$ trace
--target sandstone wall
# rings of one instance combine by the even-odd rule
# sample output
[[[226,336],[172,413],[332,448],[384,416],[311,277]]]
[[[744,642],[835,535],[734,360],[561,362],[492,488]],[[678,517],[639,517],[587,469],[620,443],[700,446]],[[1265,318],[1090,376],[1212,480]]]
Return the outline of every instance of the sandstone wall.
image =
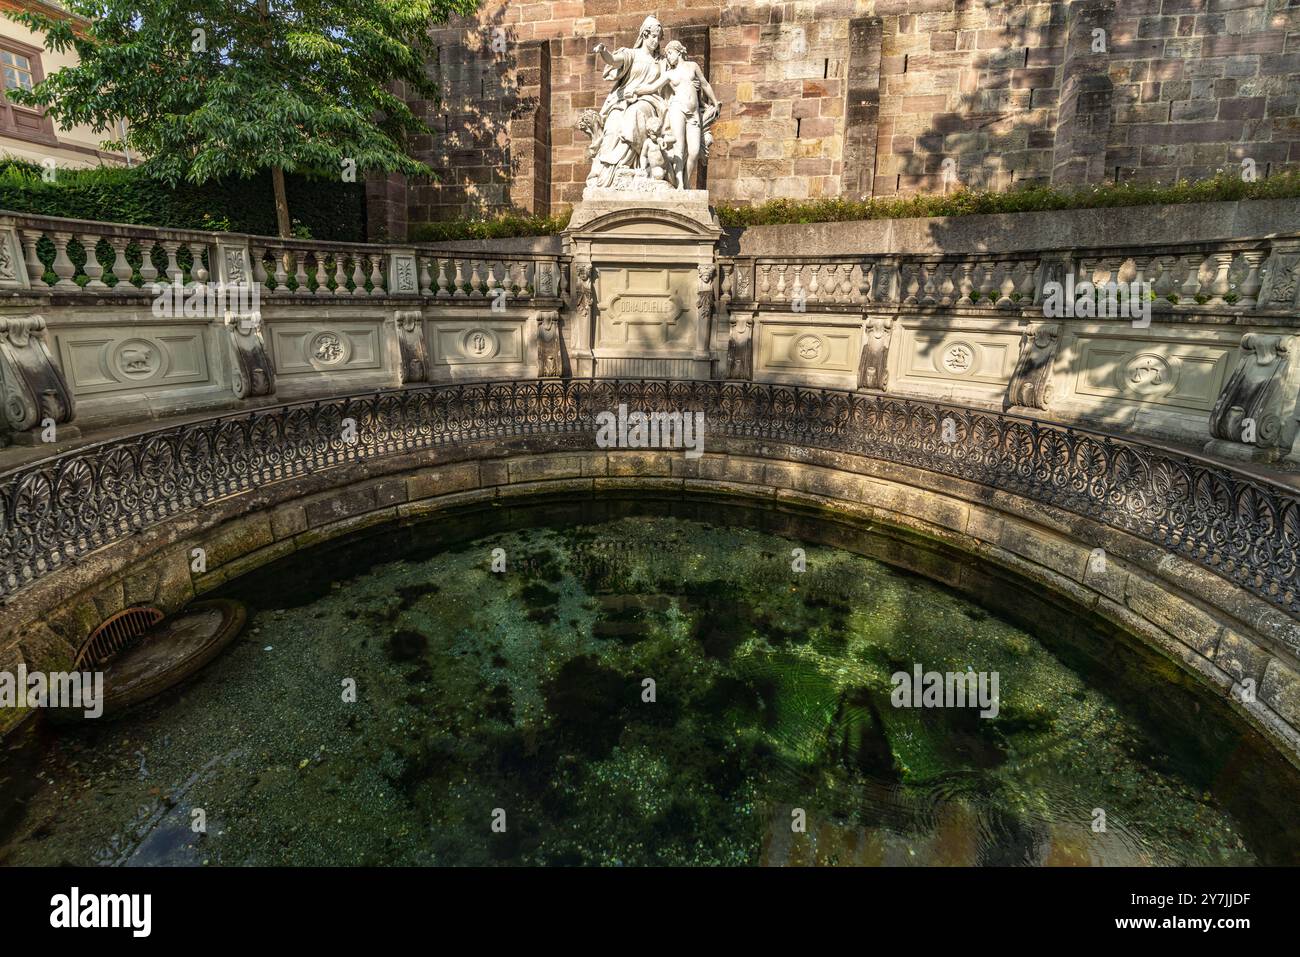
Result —
[[[646,13],[658,14],[669,38],[681,39],[706,69],[723,104],[706,183],[716,201],[759,202],[772,198],[865,197],[944,189],[944,159],[960,183],[1001,188],[1025,181],[1065,183],[1196,178],[1251,158],[1260,176],[1300,164],[1300,7],[1287,0],[805,0],[800,2],[672,0],[487,0],[476,17],[436,30],[443,102],[414,102],[436,133],[416,139],[413,151],[440,172],[437,184],[378,182],[371,189],[371,224],[375,234],[400,235],[406,224],[514,210],[553,214],[578,200],[587,171],[586,138],[573,127],[583,109],[598,108],[608,87],[594,67],[593,44],[630,45]],[[1095,30],[1105,31],[1106,53],[1093,52]]]

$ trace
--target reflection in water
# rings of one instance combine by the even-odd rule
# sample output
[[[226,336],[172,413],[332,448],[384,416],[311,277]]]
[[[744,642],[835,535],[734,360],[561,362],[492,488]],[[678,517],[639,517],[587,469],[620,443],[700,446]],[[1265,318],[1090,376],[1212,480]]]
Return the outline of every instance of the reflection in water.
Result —
[[[227,588],[251,607],[245,635],[200,677],[126,717],[61,734],[30,729],[11,742],[0,769],[0,859],[7,863],[190,864],[1202,864],[1300,861],[1291,815],[1297,779],[1216,711],[1181,691],[1169,675],[1128,666],[1118,681],[1047,620],[1025,631],[929,581],[843,549],[721,523],[737,514],[710,507],[707,522],[668,515],[567,514],[545,528],[534,511],[484,512],[294,556]],[[899,709],[890,705],[890,675],[921,663],[926,670],[1000,673],[1000,713],[987,721],[973,709]],[[507,573],[490,572],[494,548],[505,549]],[[1088,641],[1122,663],[1114,645],[1095,635]],[[807,571],[791,570],[796,546],[807,551]],[[1178,711],[1177,722],[1160,717],[1153,700]],[[505,811],[505,833],[491,830],[495,809]]]

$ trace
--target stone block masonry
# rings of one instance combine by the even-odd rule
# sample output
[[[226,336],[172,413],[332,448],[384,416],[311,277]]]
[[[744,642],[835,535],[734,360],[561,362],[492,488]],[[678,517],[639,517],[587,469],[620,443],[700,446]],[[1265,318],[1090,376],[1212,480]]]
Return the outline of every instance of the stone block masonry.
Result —
[[[990,4],[973,0],[677,0],[558,0],[551,2],[489,0],[476,16],[435,29],[441,101],[411,101],[435,132],[413,142],[413,152],[439,173],[433,182],[377,180],[370,187],[370,229],[375,238],[401,238],[410,224],[508,212],[556,214],[578,201],[589,166],[586,137],[574,127],[585,109],[598,109],[607,89],[590,50],[597,41],[615,47],[631,44],[645,16],[654,13],[705,69],[723,105],[705,181],[715,202],[756,203],[775,198],[869,197],[952,188],[953,182],[1004,189],[1022,182],[1068,184],[1203,177],[1252,159],[1259,177],[1300,166],[1300,6],[1286,0],[1013,0]]]

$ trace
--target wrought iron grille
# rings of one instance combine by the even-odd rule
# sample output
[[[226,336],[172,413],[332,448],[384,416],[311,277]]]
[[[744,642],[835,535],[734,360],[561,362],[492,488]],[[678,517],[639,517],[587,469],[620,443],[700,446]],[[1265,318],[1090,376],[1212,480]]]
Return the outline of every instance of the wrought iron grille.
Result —
[[[595,415],[622,405],[645,412],[704,411],[708,435],[759,439],[858,454],[964,479],[1088,517],[1182,555],[1300,618],[1300,501],[1293,490],[1200,458],[1097,433],[1005,414],[853,392],[768,384],[708,381],[594,379],[513,381],[429,386],[268,407],[150,431],[89,446],[0,474],[0,600],[92,551],[171,517],[241,491],[354,462],[488,438],[588,433],[595,448]],[[344,440],[344,419],[356,420],[356,442]]]

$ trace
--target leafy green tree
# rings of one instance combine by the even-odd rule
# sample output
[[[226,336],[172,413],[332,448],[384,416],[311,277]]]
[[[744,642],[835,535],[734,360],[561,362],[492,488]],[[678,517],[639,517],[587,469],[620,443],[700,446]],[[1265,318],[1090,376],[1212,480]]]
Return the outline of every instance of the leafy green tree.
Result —
[[[144,171],[173,186],[183,179],[197,184],[228,175],[246,176],[269,166],[274,186],[278,229],[282,238],[291,235],[283,173],[293,170],[344,179],[369,170],[428,175],[433,171],[404,152],[405,138],[428,130],[396,92],[436,100],[437,89],[425,66],[435,55],[428,29],[452,15],[473,13],[477,0],[135,0],[65,0],[62,6],[90,21],[86,27],[35,10],[5,14],[46,36],[46,47],[60,52],[74,48],[81,64],[54,72],[32,90],[5,94],[20,103],[42,107],[64,129],[84,124],[145,156]],[[119,119],[127,120],[125,143],[121,139]]]

